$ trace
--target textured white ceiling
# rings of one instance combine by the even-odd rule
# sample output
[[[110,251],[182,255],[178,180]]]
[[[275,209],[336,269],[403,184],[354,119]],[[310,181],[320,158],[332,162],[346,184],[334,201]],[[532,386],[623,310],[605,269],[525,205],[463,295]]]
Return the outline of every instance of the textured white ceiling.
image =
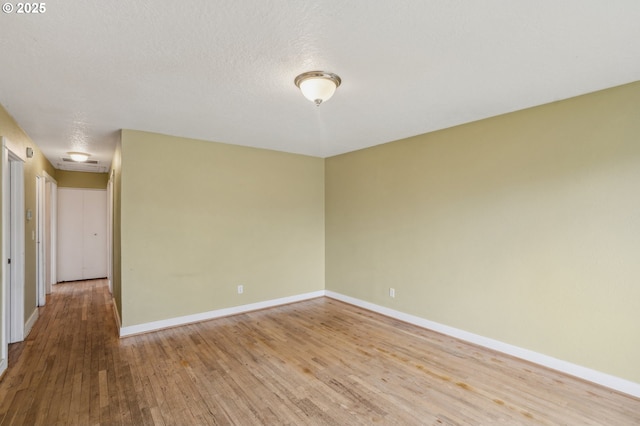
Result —
[[[0,101],[56,166],[68,150],[89,151],[106,168],[110,162],[118,129],[128,128],[325,157],[630,82],[640,80],[640,0],[523,0],[307,1],[269,0],[195,1],[143,0],[133,1],[69,0],[46,2],[45,14],[0,14]],[[297,74],[315,69],[338,73],[344,82],[331,100],[317,108],[302,96],[292,82]]]

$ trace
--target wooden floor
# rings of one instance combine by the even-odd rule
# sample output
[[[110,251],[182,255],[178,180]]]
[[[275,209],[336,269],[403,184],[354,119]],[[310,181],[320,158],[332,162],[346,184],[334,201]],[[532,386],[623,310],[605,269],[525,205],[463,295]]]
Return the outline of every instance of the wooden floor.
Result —
[[[91,424],[235,424],[239,425],[370,424],[405,425],[503,424],[640,425],[640,400],[615,392],[327,298],[323,298],[123,339],[118,339],[106,282],[102,280],[56,285],[27,341],[10,346],[10,367],[0,383],[0,423],[20,425]]]

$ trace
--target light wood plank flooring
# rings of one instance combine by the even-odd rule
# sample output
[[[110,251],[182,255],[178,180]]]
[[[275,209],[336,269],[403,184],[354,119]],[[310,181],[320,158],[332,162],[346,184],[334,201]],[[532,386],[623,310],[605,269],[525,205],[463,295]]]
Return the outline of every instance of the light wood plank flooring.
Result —
[[[27,341],[10,346],[10,368],[0,383],[0,424],[81,424],[153,424],[179,425],[202,424],[334,425],[372,424],[401,425],[510,424],[627,425],[640,424],[640,400],[426,330],[326,298],[318,299],[123,339],[118,339],[105,280],[57,284]]]

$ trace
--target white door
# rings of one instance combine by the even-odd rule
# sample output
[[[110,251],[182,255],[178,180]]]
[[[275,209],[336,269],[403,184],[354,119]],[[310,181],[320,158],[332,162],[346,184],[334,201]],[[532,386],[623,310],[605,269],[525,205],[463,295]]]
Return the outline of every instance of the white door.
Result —
[[[58,188],[57,194],[58,220],[57,282],[103,278],[107,276],[107,242],[106,238],[107,220],[107,203],[106,190],[77,189],[73,188]]]
[[[102,278],[107,277],[107,195],[106,190],[88,190],[84,192],[83,245],[83,279]]]

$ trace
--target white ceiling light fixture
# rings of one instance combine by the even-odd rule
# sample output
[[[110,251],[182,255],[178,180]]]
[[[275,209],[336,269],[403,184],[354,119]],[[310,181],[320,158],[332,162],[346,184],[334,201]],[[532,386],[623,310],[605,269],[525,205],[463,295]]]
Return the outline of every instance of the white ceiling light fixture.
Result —
[[[79,152],[68,152],[68,154],[73,161],[80,162],[86,162],[90,156],[90,154]]]
[[[341,85],[341,78],[337,75],[332,73],[321,71],[310,71],[299,75],[295,78],[294,83],[301,91],[304,96],[318,106],[332,97],[336,90]]]

